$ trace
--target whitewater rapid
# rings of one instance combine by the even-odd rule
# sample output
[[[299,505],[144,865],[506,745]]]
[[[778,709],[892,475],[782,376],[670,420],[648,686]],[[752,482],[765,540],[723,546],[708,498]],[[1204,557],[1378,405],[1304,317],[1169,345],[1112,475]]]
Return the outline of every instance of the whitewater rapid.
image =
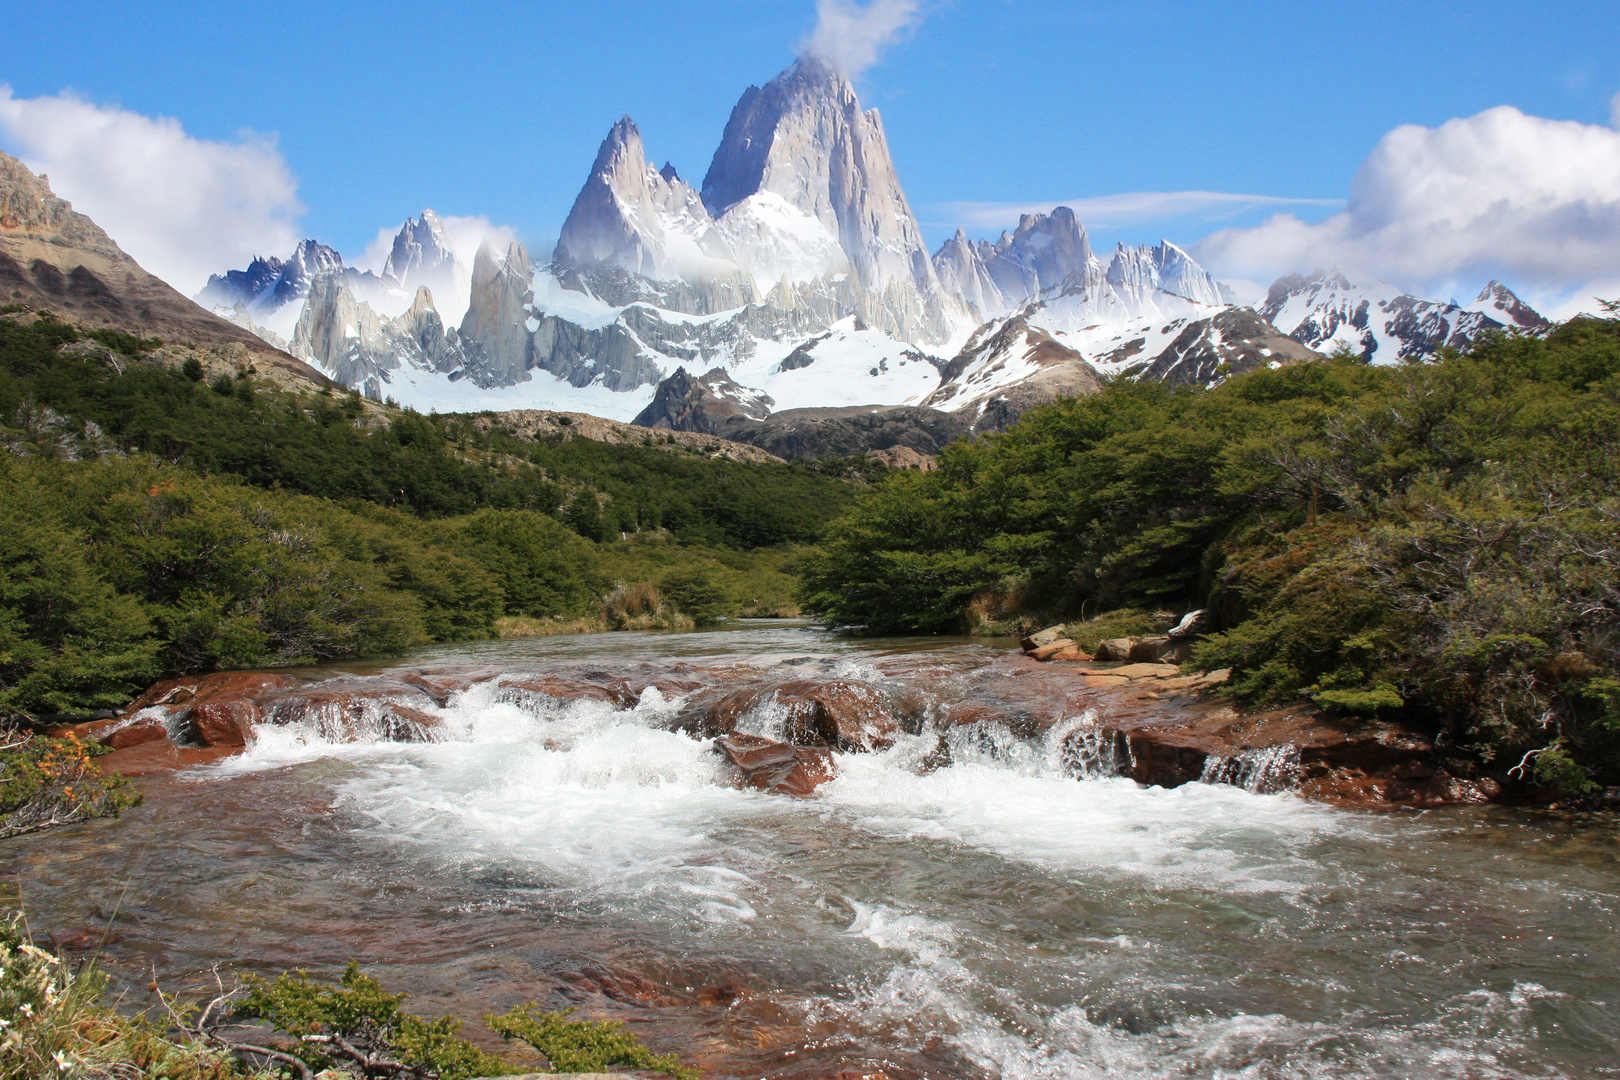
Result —
[[[511,694],[492,681],[455,694],[438,713],[434,743],[327,742],[313,726],[265,727],[247,753],[187,777],[201,787],[304,774],[326,794],[348,840],[420,882],[476,884],[488,908],[635,936],[641,950],[685,961],[767,969],[761,990],[807,1046],[843,1038],[872,1056],[900,1046],[914,1057],[966,1074],[1011,1078],[1116,1076],[1301,1077],[1610,1075],[1565,1065],[1543,1029],[1554,1013],[1589,1059],[1617,1046],[1612,971],[1599,999],[1550,986],[1541,963],[1497,964],[1477,949],[1485,926],[1560,918],[1573,904],[1601,923],[1613,902],[1592,886],[1517,877],[1500,881],[1518,914],[1504,917],[1488,883],[1458,884],[1441,867],[1472,845],[1447,815],[1395,821],[1217,782],[1146,788],[1074,756],[1091,716],[1073,716],[1037,739],[974,724],[951,731],[948,767],[925,769],[937,736],[903,736],[884,752],[841,755],[837,777],[804,800],[738,787],[710,741],[668,730],[680,702],[649,688],[634,707]],[[773,735],[768,709],[746,717],[742,729]],[[1443,852],[1427,861],[1413,849],[1432,842]]]

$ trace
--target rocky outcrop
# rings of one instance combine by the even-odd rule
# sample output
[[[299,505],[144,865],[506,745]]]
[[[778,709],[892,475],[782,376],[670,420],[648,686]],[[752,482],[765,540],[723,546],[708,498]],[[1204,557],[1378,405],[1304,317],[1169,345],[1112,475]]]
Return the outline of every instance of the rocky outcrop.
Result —
[[[824,748],[797,746],[755,735],[727,734],[715,738],[715,749],[740,772],[745,783],[763,791],[803,798],[814,794],[816,788],[837,774],[832,752]]]
[[[1307,705],[1247,712],[1213,695],[1227,672],[1183,672],[1176,663],[1087,661],[1064,655],[1074,644],[1055,626],[1025,642],[1033,654],[988,658],[979,650],[897,650],[868,654],[854,675],[845,659],[800,658],[771,665],[605,659],[494,665],[401,666],[350,674],[225,673],[160,682],[116,718],[79,724],[74,733],[106,743],[113,752],[97,760],[112,771],[143,772],[217,759],[250,746],[268,726],[293,725],[326,741],[434,741],[461,694],[518,709],[543,722],[576,707],[636,712],[635,721],[711,741],[735,782],[778,794],[808,797],[838,772],[841,754],[895,752],[922,772],[949,766],[959,752],[981,761],[1022,739],[1039,760],[1083,778],[1124,777],[1166,787],[1195,782],[1233,784],[1261,792],[1292,790],[1323,801],[1381,809],[1477,802],[1503,797],[1507,779],[1459,774],[1423,731],[1400,724],[1328,713]],[[1176,628],[1184,638],[1196,628],[1195,619]]]
[[[943,369],[940,387],[923,400],[923,405],[948,410],[964,419],[972,431],[1003,431],[1029,409],[1054,400],[1091,394],[1101,390],[1101,376],[1081,353],[1030,322],[1026,316],[1016,316],[982,327]]]
[[[0,303],[47,310],[90,327],[110,328],[172,342],[185,342],[203,346],[238,346],[255,360],[322,387],[328,383],[316,370],[275,349],[251,331],[209,313],[139,266],[97,224],[51,192],[47,179],[35,175],[16,159],[0,152]]]
[[[748,727],[792,745],[831,748],[846,752],[882,750],[892,745],[899,725],[887,694],[869,685],[847,679],[756,680],[738,687],[721,686],[693,696],[676,719],[676,728],[702,738],[730,735]]]
[[[762,392],[743,387],[730,378],[723,368],[713,368],[697,379],[690,376],[684,367],[679,367],[674,374],[660,382],[651,402],[632,422],[644,427],[721,435],[732,420],[764,420],[775,402]]]
[[[1189,323],[1157,357],[1138,374],[1138,378],[1160,380],[1174,386],[1209,386],[1227,377],[1269,366],[1274,367],[1309,359],[1321,359],[1320,354],[1281,333],[1249,308],[1230,308],[1207,319]]]
[[[510,385],[527,377],[532,351],[530,320],[528,305],[532,302],[530,265],[526,249],[515,241],[502,253],[487,243],[481,245],[474,259],[469,307],[460,329],[474,371],[473,378],[482,386]]]
[[[539,410],[511,410],[500,412],[479,414],[468,421],[478,431],[499,429],[522,438],[571,440],[580,438],[617,445],[630,445],[742,462],[765,463],[784,460],[761,449],[718,436],[675,429],[653,429],[580,413]]]

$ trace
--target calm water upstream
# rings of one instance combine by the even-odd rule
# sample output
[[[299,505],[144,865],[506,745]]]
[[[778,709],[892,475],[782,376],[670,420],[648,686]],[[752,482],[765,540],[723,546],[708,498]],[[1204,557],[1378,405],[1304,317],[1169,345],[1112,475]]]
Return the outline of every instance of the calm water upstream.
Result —
[[[209,969],[334,971],[353,956],[425,1011],[474,1015],[530,999],[629,1021],[657,1049],[678,1049],[713,1076],[821,1077],[850,1069],[892,1077],[1620,1077],[1620,842],[1612,829],[1491,808],[1377,816],[1204,783],[1163,791],[1119,779],[1077,779],[1041,741],[963,739],[947,769],[919,770],[933,740],[905,737],[889,752],[844,756],[840,775],[808,801],[734,788],[709,744],[659,728],[674,706],[651,691],[629,711],[590,701],[526,708],[497,702],[486,684],[449,701],[439,743],[332,745],[295,728],[269,730],[247,754],[215,766],[141,781],[148,802],[122,818],[0,844],[0,869],[20,885],[34,924],[62,934],[112,928],[106,958],[138,1004],[152,967],[168,989],[199,988]],[[608,635],[482,643],[414,655],[411,663],[681,657],[764,664],[821,656],[858,678],[871,658],[898,650],[937,650],[943,664],[980,664],[1000,651],[959,641],[846,641],[796,625],[752,625],[713,633]]]

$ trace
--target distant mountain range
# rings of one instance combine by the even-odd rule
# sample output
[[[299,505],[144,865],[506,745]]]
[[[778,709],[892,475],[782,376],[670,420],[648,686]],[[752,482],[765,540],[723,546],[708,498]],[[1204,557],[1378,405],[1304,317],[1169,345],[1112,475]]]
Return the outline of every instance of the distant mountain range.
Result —
[[[539,261],[515,241],[460,250],[432,209],[402,223],[380,271],[347,267],[338,252],[314,240],[213,276],[195,298],[236,335],[291,354],[338,383],[424,410],[471,411],[550,407],[674,429],[750,435],[759,446],[772,417],[793,412],[802,435],[806,409],[929,409],[953,415],[949,425],[895,421],[931,431],[999,429],[1042,400],[1089,392],[1111,375],[1207,385],[1237,372],[1294,362],[1344,348],[1379,364],[1465,346],[1489,329],[1542,333],[1550,324],[1495,280],[1469,305],[1423,300],[1364,275],[1334,270],[1281,277],[1258,307],[1244,306],[1185,250],[1168,241],[1096,255],[1083,225],[1069,207],[1028,215],[993,241],[958,233],[930,253],[895,172],[877,110],[863,110],[849,81],[819,60],[805,58],[739,98],[700,186],[647,161],[639,129],[628,116],[611,125],[548,260]],[[0,237],[39,217],[21,165],[8,158],[15,211],[0,202]],[[23,259],[0,263],[0,278],[14,296],[67,297]]]
[[[1300,360],[1344,346],[1378,364],[1465,345],[1485,329],[1508,327],[1537,333],[1548,324],[1496,281],[1467,307],[1421,300],[1375,280],[1334,271],[1282,278],[1258,308],[1245,307],[1186,251],[1172,243],[1119,248],[1100,260],[1071,208],[1027,215],[993,242],[958,233],[930,254],[894,169],[879,114],[862,108],[847,78],[807,57],[738,100],[700,187],[647,160],[640,131],[628,116],[611,125],[547,262],[535,262],[520,244],[456,252],[432,210],[404,223],[380,274],[347,268],[334,250],[307,240],[285,259],[268,258],[212,278],[197,301],[371,396],[439,410],[532,407],[570,408],[651,425],[714,432],[804,408],[925,407],[950,412],[971,429],[999,428],[1041,400],[1088,391],[1113,374],[1204,385],[1238,371]]]

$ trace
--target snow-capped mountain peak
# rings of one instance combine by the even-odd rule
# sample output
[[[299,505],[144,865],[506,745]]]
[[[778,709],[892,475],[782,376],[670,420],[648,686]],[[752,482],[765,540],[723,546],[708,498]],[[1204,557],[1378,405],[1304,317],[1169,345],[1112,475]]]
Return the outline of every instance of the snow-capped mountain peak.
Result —
[[[453,273],[456,260],[443,224],[433,210],[425,209],[420,218],[407,219],[396,236],[391,251],[382,268],[382,277],[403,284],[430,279],[448,279]]]
[[[1226,301],[1215,279],[1185,251],[1168,240],[1161,240],[1159,245],[1130,248],[1120,243],[1107,270],[1107,279],[1111,284],[1157,289],[1200,303],[1215,306],[1223,306]]]
[[[1509,328],[1531,332],[1544,331],[1550,324],[1499,282],[1490,283],[1468,307],[1420,299],[1393,285],[1355,271],[1317,269],[1310,275],[1288,274],[1274,282],[1259,313],[1295,340],[1324,353],[1344,347],[1372,362],[1389,364],[1402,359],[1432,355],[1443,347],[1464,349],[1486,330]]]
[[[802,238],[811,234],[803,218],[813,219],[841,250],[860,290],[880,301],[862,314],[867,322],[924,340],[941,341],[948,337],[957,309],[941,290],[918,225],[894,170],[881,120],[876,110],[863,110],[849,81],[832,67],[813,57],[802,57],[763,87],[749,87],[734,107],[702,185],[702,197],[711,214],[723,222],[738,206],[760,194],[774,194],[773,211],[794,210],[794,232]],[[792,247],[812,251],[801,242]]]
[[[736,273],[729,245],[714,223],[697,192],[680,180],[673,168],[653,169],[647,162],[640,132],[631,117],[625,116],[614,124],[600,146],[594,165],[563,226],[552,261],[581,270],[602,267],[616,268],[657,280],[727,276]]]
[[[1507,327],[1535,331],[1544,331],[1553,324],[1522,301],[1501,281],[1493,279],[1483,288],[1473,302],[1462,306],[1464,310],[1481,314]]]

